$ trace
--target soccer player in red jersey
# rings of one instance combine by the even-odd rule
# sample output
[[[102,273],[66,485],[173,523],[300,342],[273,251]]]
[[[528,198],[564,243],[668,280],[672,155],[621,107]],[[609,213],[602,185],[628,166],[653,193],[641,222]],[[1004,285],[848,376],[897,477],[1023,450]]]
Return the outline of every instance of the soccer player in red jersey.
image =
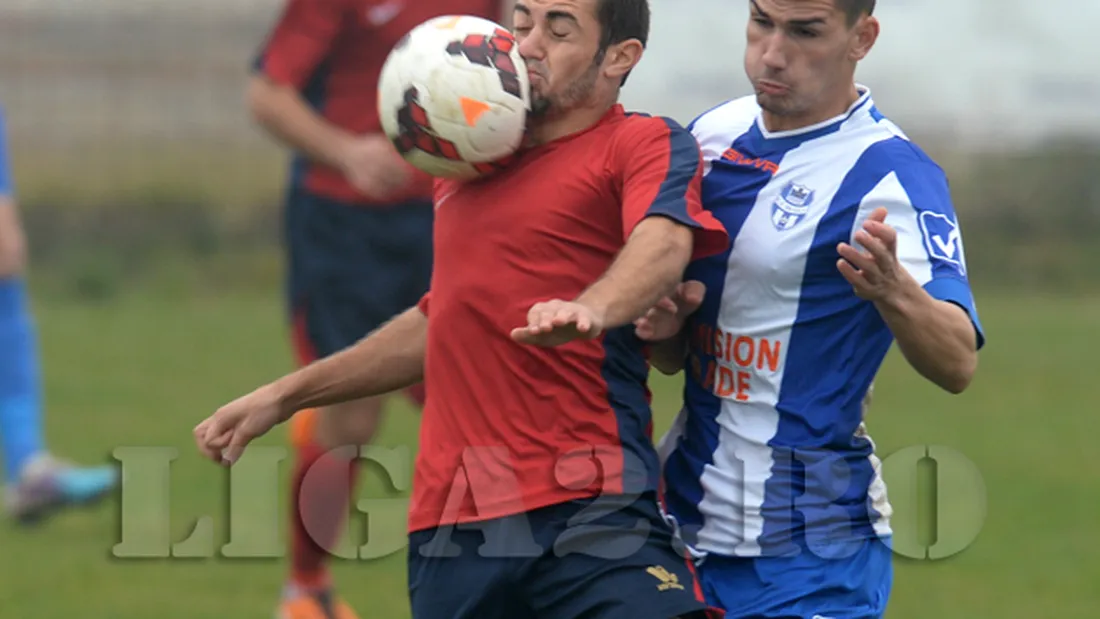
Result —
[[[266,131],[295,152],[286,199],[287,292],[296,356],[302,365],[345,349],[420,298],[431,282],[432,179],[408,165],[382,133],[376,109],[378,75],[389,51],[409,30],[426,20],[444,14],[472,14],[498,20],[506,16],[501,0],[289,0],[257,59],[248,89],[251,114]],[[372,397],[305,412],[295,418],[291,433],[297,456],[292,484],[291,573],[279,614],[285,619],[355,617],[348,607],[333,596],[326,560],[342,529],[358,469],[353,456],[375,433],[383,405],[382,397]]]
[[[415,619],[616,618],[666,619],[701,616],[706,610],[690,564],[672,546],[672,534],[657,508],[658,461],[651,441],[647,354],[631,323],[676,287],[690,258],[723,252],[729,242],[723,228],[700,207],[701,157],[692,135],[670,120],[626,113],[617,102],[621,86],[642,55],[650,24],[647,0],[519,0],[514,17],[516,35],[533,84],[530,142],[507,168],[481,181],[436,183],[433,286],[420,302],[347,350],[307,366],[230,403],[194,428],[199,449],[219,462],[235,462],[246,444],[303,408],[392,392],[423,379],[429,384],[409,512],[409,590]]]

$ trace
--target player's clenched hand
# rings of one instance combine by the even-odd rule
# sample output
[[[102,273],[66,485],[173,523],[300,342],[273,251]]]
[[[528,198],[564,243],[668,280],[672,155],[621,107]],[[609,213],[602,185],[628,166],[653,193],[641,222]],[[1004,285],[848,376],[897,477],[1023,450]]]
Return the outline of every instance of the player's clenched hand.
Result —
[[[702,282],[692,280],[679,284],[672,295],[661,300],[642,317],[635,321],[635,333],[642,341],[659,342],[676,336],[681,330],[688,317],[698,309],[704,298],[706,287]]]
[[[240,458],[245,447],[254,439],[266,433],[276,425],[288,419],[293,411],[284,410],[280,399],[270,385],[258,389],[227,404],[197,426],[193,432],[198,448],[204,455],[221,464],[232,464]]]
[[[902,289],[906,273],[897,260],[897,234],[895,229],[885,223],[887,212],[886,208],[879,208],[873,211],[854,236],[854,240],[864,247],[863,251],[845,243],[838,244],[838,252],[841,257],[836,267],[852,286],[858,297],[872,301],[884,301],[892,297]]]
[[[560,300],[552,300],[535,304],[528,312],[528,325],[514,329],[511,334],[514,340],[526,344],[549,347],[580,339],[594,339],[603,332],[603,319],[591,309],[579,303]]]
[[[340,159],[342,171],[350,184],[365,196],[375,199],[386,199],[403,189],[411,179],[410,165],[402,158],[393,145],[384,135],[375,134],[357,138],[348,143],[343,149]]]

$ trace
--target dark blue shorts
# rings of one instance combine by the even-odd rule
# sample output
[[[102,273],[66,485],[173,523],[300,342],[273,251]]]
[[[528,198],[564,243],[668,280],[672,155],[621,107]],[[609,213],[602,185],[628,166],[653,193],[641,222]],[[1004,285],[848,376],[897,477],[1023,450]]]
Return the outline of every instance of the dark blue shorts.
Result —
[[[410,533],[408,576],[413,619],[646,619],[701,618],[721,615],[709,614],[691,564],[673,547],[670,529],[660,516],[653,494],[641,498],[614,496],[558,504],[513,517]]]
[[[353,344],[391,318],[414,305],[429,287],[432,268],[432,224],[434,211],[431,202],[416,202],[380,207],[351,205],[318,196],[299,190],[291,190],[286,207],[285,233],[288,272],[287,293],[298,356],[303,363],[330,355]]]

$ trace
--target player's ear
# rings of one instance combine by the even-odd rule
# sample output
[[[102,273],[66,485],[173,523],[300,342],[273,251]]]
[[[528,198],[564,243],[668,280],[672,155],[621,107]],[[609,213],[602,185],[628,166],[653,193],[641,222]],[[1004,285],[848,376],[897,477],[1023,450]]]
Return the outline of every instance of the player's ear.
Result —
[[[644,47],[638,39],[628,39],[628,40],[608,46],[603,63],[603,73],[609,78],[618,82],[638,64],[644,51]]]
[[[860,17],[851,30],[852,35],[850,53],[850,59],[855,62],[863,60],[870,52],[878,37],[880,30],[880,25],[878,21],[875,17],[869,15],[865,15]]]

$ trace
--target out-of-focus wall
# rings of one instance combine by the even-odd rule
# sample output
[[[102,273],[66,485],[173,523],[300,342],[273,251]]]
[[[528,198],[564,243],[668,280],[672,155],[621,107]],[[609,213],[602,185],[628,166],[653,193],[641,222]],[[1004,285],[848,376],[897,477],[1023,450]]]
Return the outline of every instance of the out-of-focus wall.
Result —
[[[228,237],[274,243],[285,155],[253,127],[244,113],[242,91],[251,59],[280,8],[280,0],[8,0],[0,5],[0,102],[6,109],[18,185],[37,252],[45,257],[64,248],[113,239],[120,247],[156,232],[163,245],[181,230],[193,230],[212,248]],[[1094,180],[1100,165],[1100,43],[1090,29],[1100,15],[1100,4],[1073,0],[885,0],[876,12],[883,24],[882,37],[857,77],[872,89],[879,107],[938,158],[951,175],[975,278],[1035,285],[1100,280],[1099,252],[1091,241],[1100,230],[1100,189]],[[748,93],[741,62],[747,3],[741,0],[653,0],[654,28],[646,58],[629,83],[624,97],[626,105],[686,121],[718,102]]]

